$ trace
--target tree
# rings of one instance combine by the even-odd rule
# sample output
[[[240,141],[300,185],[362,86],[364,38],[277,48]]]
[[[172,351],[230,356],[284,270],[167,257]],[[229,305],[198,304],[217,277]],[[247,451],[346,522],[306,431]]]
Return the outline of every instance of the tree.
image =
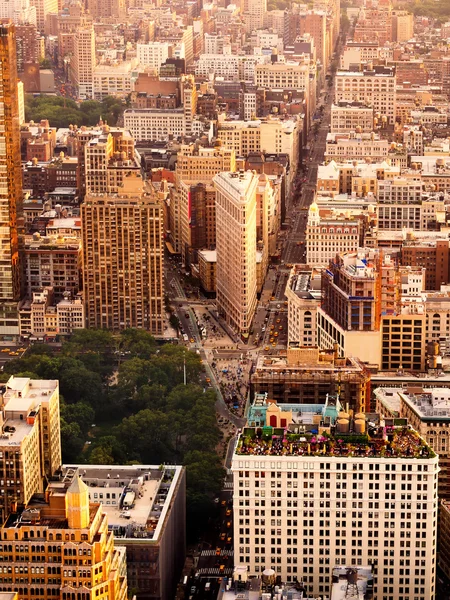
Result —
[[[100,438],[92,450],[89,460],[90,464],[119,464],[126,461],[126,454],[124,446],[116,436],[110,435],[108,436],[104,436]]]
[[[63,402],[60,407],[61,413],[61,418],[65,420],[67,424],[76,423],[79,425],[81,432],[86,435],[90,428],[95,418],[95,412],[91,406],[83,402],[78,402],[74,404],[67,404]]]
[[[137,329],[130,328],[123,331],[120,336],[120,349],[130,353],[131,356],[138,356],[147,359],[156,352],[157,346],[155,338],[146,331]]]
[[[63,462],[72,463],[78,462],[78,459],[84,445],[81,429],[77,423],[67,423],[61,418],[61,438]]]
[[[86,369],[70,368],[61,372],[60,379],[60,387],[65,399],[69,403],[84,402],[96,410],[101,409],[103,392],[102,383],[99,375]]]
[[[123,420],[121,424],[115,428],[115,433],[124,442],[127,452],[128,460],[138,460],[143,463],[161,463],[169,461],[171,457],[171,449],[169,445],[169,439],[170,423],[166,414],[160,411],[154,411],[145,409],[130,417]]]

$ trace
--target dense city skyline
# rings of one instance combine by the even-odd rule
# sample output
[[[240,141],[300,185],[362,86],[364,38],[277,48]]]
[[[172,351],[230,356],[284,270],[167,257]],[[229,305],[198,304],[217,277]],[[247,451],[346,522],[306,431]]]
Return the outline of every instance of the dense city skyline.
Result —
[[[0,356],[2,408],[0,415],[0,600],[174,599],[265,600],[448,600],[450,596],[450,439],[450,195],[449,65],[450,9],[440,0],[440,19],[432,6],[394,0],[312,0],[307,5],[279,0],[212,1],[70,0],[0,0],[0,219]]]

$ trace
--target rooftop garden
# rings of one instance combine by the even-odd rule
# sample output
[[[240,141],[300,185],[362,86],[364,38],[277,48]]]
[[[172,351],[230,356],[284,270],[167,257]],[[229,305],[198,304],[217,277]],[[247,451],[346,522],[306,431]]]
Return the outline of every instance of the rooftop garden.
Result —
[[[374,458],[384,457],[401,458],[429,459],[435,457],[435,453],[417,433],[407,427],[396,428],[392,427],[379,428],[376,436],[370,436],[366,434],[338,434],[334,437],[328,434],[320,435],[307,433],[303,434],[293,434],[287,430],[265,427],[263,428],[245,428],[239,440],[236,452],[241,455],[300,456],[328,456]]]

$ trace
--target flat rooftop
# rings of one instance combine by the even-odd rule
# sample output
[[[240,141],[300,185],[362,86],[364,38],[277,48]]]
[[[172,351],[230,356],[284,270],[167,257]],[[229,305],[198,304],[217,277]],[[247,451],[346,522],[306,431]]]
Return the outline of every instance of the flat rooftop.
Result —
[[[406,402],[421,419],[425,421],[430,420],[446,420],[450,421],[450,390],[446,388],[432,388],[425,390],[419,386],[415,389],[411,388],[399,392],[400,399]]]
[[[164,525],[166,514],[170,510],[171,502],[182,472],[182,467],[174,466],[167,466],[162,471],[159,466],[133,465],[106,466],[100,465],[63,465],[62,470],[64,483],[69,484],[76,474],[86,483],[89,489],[90,501],[94,503],[100,502],[104,511],[108,517],[108,523],[116,538],[141,538],[157,540]]]
[[[332,572],[331,600],[352,600],[358,598],[362,600],[366,599],[366,594],[369,590],[373,590],[373,578],[372,569],[369,565],[362,567],[335,567]],[[348,594],[348,584],[351,582],[357,585],[358,595]]]
[[[54,380],[33,380],[28,378],[24,378],[11,376],[6,385],[6,390],[3,395],[3,399],[5,406],[5,414],[6,418],[14,418],[17,412],[17,418],[19,418],[19,413],[22,413],[40,405],[41,400],[46,397],[51,396],[58,387],[58,381]]]
[[[399,415],[400,411],[401,400],[399,394],[404,391],[403,388],[385,388],[379,387],[374,390],[374,394],[379,401],[384,405],[387,410],[393,414]]]

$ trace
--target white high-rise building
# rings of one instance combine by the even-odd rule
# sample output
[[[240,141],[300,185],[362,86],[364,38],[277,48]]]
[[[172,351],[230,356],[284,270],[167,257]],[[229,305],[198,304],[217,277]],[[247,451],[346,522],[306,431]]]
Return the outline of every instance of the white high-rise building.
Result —
[[[216,270],[217,292],[217,304],[218,310],[234,330],[241,334],[248,334],[250,329],[257,301],[256,246],[256,196],[259,179],[257,175],[250,171],[244,172],[237,173],[227,172],[220,173],[213,178],[216,194],[216,239],[217,261]]]
[[[78,29],[74,37],[74,48],[73,55],[70,66],[72,83],[77,90],[79,99],[92,99],[94,94],[93,88],[94,70],[96,64],[95,41],[95,34],[93,26],[91,25]]]
[[[248,414],[249,425],[240,435],[232,458],[234,522],[234,565],[246,565],[250,576],[258,576],[267,568],[273,568],[282,581],[304,581],[307,593],[329,598],[332,568],[336,565],[355,566],[372,565],[374,573],[374,600],[433,600],[435,596],[436,566],[438,457],[420,436],[405,423],[394,425],[394,420],[383,420],[377,415],[345,414],[336,400],[312,407],[309,414],[305,405],[279,405],[258,395]]]
[[[16,24],[28,23],[31,24],[36,25],[36,10],[35,6],[31,6],[29,0],[15,0],[11,1],[7,0],[0,0],[0,20],[9,20]]]
[[[138,61],[141,66],[159,70],[160,66],[169,58],[170,54],[169,43],[155,41],[144,44],[138,43],[136,47],[137,51],[137,57]]]
[[[42,33],[44,32],[47,15],[52,14],[50,13],[57,14],[58,12],[58,0],[31,0],[31,5],[35,7],[36,13],[36,23],[38,30]]]

